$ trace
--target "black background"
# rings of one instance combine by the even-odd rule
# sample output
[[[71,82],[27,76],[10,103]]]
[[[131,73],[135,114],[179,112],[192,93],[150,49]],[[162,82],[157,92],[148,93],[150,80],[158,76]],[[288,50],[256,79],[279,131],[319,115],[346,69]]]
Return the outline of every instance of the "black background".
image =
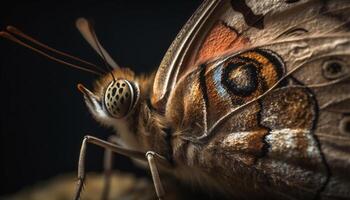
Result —
[[[0,171],[0,195],[12,193],[24,187],[63,173],[76,171],[79,150],[83,136],[88,133],[105,139],[112,131],[101,127],[92,119],[83,102],[83,98],[76,88],[76,84],[80,82],[91,88],[91,84],[97,77],[93,75],[58,64],[4,39],[0,38],[1,90],[1,100]],[[6,25],[13,25],[30,35],[56,48],[101,65],[101,60],[83,39],[75,28],[74,23],[77,18],[83,16],[93,20],[97,34],[102,44],[121,66],[129,67],[139,73],[155,70],[159,64],[165,52],[178,32],[200,3],[200,1],[179,0],[175,1],[143,1],[120,0],[116,1],[76,1],[72,3],[55,3],[44,1],[25,3],[2,4],[0,10],[0,29],[4,30]],[[100,171],[102,167],[102,149],[89,145],[87,164],[87,170]],[[129,170],[140,173],[124,158],[118,156],[116,161],[119,168],[123,170]]]

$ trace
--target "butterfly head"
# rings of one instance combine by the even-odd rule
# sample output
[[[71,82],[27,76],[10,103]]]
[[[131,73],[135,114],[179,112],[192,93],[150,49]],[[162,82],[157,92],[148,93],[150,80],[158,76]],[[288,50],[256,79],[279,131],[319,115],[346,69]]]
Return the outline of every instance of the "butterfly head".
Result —
[[[104,125],[111,126],[117,129],[120,124],[126,125],[130,123],[134,117],[133,116],[139,105],[143,95],[148,90],[144,83],[143,78],[137,77],[130,69],[116,69],[101,78],[95,82],[94,89],[92,92],[81,84],[78,84],[78,88],[84,95],[85,102],[90,112],[97,121]]]

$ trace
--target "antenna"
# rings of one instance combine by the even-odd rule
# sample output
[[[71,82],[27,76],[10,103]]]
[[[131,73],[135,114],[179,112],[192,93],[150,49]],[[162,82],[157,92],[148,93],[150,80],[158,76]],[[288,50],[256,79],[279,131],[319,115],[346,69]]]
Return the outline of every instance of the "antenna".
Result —
[[[120,68],[118,64],[114,61],[108,53],[102,46],[99,41],[91,25],[87,19],[83,18],[78,18],[76,21],[76,26],[77,28],[85,39],[98,54],[113,68],[116,69]]]
[[[102,70],[102,72],[97,71],[89,68],[89,67],[77,65],[52,56],[45,52],[26,43],[20,40],[11,34],[5,31],[0,31],[0,37],[2,37],[16,43],[29,49],[39,54],[59,63],[84,71],[92,73],[97,75],[101,75],[106,72],[104,72],[104,71],[93,64],[78,58],[65,53],[52,48],[44,44],[37,41],[21,32],[17,29],[11,26],[10,26],[6,29],[14,34],[24,38],[38,45],[39,46],[46,48],[45,49],[67,57],[84,63],[94,67],[99,70]]]
[[[101,70],[101,68],[100,68],[94,64],[86,61],[77,57],[73,56],[61,51],[54,49],[47,45],[40,42],[28,35],[19,30],[19,29],[12,26],[7,26],[6,29],[9,32],[16,35],[21,37],[43,48],[58,54],[72,59],[83,63],[91,66],[99,70]]]
[[[105,55],[104,54],[102,50],[102,48],[99,42],[98,41],[97,37],[92,25],[91,24],[90,22],[89,25],[90,31],[92,34],[94,39],[96,44],[97,44],[98,50],[98,51],[102,57],[105,65],[107,68],[110,67],[111,69],[110,73],[113,79],[114,82],[116,80],[112,71],[113,71],[113,67],[112,67],[107,64]]]

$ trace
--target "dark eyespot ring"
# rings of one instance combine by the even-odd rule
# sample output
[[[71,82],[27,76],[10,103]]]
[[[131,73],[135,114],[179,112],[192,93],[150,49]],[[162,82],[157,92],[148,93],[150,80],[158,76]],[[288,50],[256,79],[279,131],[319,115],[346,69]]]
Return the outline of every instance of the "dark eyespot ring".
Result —
[[[340,132],[344,134],[350,134],[350,116],[346,116],[340,121],[339,128]]]
[[[327,79],[332,80],[340,78],[344,76],[348,73],[348,70],[345,63],[343,61],[339,60],[329,60],[324,63],[322,67],[322,72],[323,76]]]
[[[235,63],[236,62],[228,63],[224,71],[224,73],[222,77],[222,80],[225,86],[228,87],[231,92],[238,96],[240,96],[245,97],[250,95],[255,91],[257,90],[258,86],[258,74],[256,66],[250,63],[245,63],[241,62]]]

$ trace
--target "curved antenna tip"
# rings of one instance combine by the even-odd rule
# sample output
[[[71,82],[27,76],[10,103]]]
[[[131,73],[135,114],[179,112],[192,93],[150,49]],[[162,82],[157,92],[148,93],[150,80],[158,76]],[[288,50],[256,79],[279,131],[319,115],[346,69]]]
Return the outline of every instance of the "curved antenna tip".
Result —
[[[75,23],[77,27],[79,27],[83,25],[84,24],[88,24],[88,20],[87,19],[83,17],[78,17],[80,18],[76,19]]]
[[[102,46],[99,41],[93,28],[90,22],[86,18],[80,17],[76,20],[75,26],[76,24],[76,27],[80,32],[85,39],[90,45],[103,59],[111,68],[116,69],[120,68],[119,66],[112,58],[108,53]]]

